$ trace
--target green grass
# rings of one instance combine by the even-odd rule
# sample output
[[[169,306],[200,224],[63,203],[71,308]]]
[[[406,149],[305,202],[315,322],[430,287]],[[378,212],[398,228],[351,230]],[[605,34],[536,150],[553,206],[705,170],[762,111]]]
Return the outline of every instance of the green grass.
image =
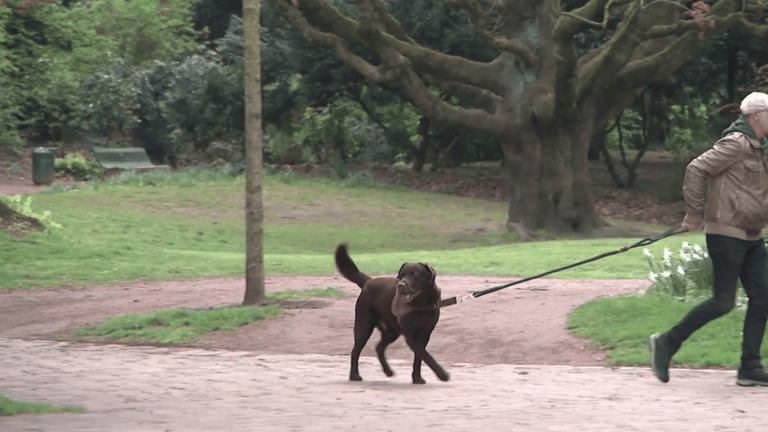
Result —
[[[14,400],[0,393],[0,416],[8,416],[24,414],[30,414],[35,415],[66,412],[79,413],[85,412],[85,409],[81,407],[67,405],[58,407],[47,403],[37,403]]]
[[[466,273],[481,275],[530,276],[626,246],[641,239],[564,240],[521,243],[503,229],[508,204],[453,196],[424,193],[375,183],[363,175],[344,180],[311,180],[287,173],[275,173],[264,178],[265,224],[265,268],[268,275],[324,275],[336,273],[332,253],[339,242],[349,242],[350,253],[362,271],[371,274],[393,274],[404,261],[425,261],[433,265],[440,275]],[[33,209],[37,214],[49,209],[62,229],[19,238],[0,233],[0,260],[3,264],[0,289],[85,285],[101,283],[244,275],[244,180],[225,172],[192,170],[183,172],[158,172],[141,175],[127,173],[84,189],[34,195]],[[651,333],[667,330],[694,305],[654,295],[600,299],[575,309],[568,319],[573,332],[608,350],[612,364],[633,365],[648,363],[647,338]],[[114,317],[100,326],[77,333],[81,337],[173,343],[198,338],[210,331],[232,329],[249,322],[281,313],[279,307],[265,308],[240,308],[197,311],[178,309],[137,316]],[[734,312],[696,332],[674,359],[693,366],[734,366],[738,363],[742,316]],[[578,279],[647,278],[650,269],[641,250],[636,249],[557,273],[553,277]],[[654,243],[648,247],[657,258],[666,246],[677,253],[682,242],[704,244],[703,233],[686,233]],[[661,233],[669,227],[614,221],[618,224]],[[335,295],[333,290],[316,294]]]
[[[595,347],[609,350],[608,356],[610,364],[619,365],[648,365],[650,361],[648,346],[648,339],[651,334],[666,331],[678,322],[697,303],[687,303],[676,300],[668,296],[647,294],[598,299],[580,306],[569,315],[569,328],[575,335],[588,338]],[[738,367],[741,350],[741,333],[744,317],[742,312],[736,310],[710,323],[692,335],[673,359],[673,364],[682,364],[694,367]],[[763,342],[762,356],[768,355],[768,342]]]
[[[218,308],[212,309],[175,309],[161,310],[149,313],[118,316],[108,318],[100,325],[79,330],[75,333],[75,337],[114,340],[126,342],[150,341],[170,345],[201,339],[207,332],[218,331],[233,331],[239,327],[260,320],[282,315],[284,311],[277,305],[266,306]],[[280,300],[313,297],[333,298],[344,297],[346,293],[336,288],[325,289],[289,290],[267,294],[267,300]]]
[[[62,228],[19,238],[0,233],[0,262],[4,262],[0,289],[71,286],[118,282],[240,275],[244,274],[244,179],[202,171],[197,173],[154,173],[143,176],[129,175],[87,188],[33,195],[32,209],[39,214],[49,209]],[[519,243],[503,229],[508,204],[452,196],[424,193],[396,187],[369,187],[359,182],[346,183],[342,180],[313,180],[282,174],[265,177],[265,269],[268,275],[326,275],[334,273],[333,251],[339,242],[348,242],[352,256],[366,273],[392,273],[405,261],[428,261],[441,274],[469,273],[487,275],[528,276],[622,247],[640,239],[571,240]],[[635,250],[557,274],[564,278],[646,278],[649,271],[640,251]],[[702,234],[685,234],[653,244],[650,248],[656,255],[666,246],[678,249],[681,241],[703,242]],[[639,226],[661,232],[668,227]]]
[[[286,290],[268,293],[267,294],[267,300],[284,300],[297,299],[309,297],[328,298],[344,298],[348,294],[338,287],[330,287],[323,289]]]

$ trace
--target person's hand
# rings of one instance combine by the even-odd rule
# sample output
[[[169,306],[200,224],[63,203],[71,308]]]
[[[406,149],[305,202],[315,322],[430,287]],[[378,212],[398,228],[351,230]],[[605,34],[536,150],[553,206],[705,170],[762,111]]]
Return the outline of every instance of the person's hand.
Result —
[[[684,221],[681,223],[681,227],[688,230],[689,231],[695,231],[702,227],[700,225],[692,224]]]

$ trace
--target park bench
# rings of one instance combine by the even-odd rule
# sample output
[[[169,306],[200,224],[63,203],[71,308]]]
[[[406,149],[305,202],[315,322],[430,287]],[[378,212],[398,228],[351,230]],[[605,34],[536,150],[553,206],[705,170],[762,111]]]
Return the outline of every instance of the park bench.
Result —
[[[149,159],[144,148],[139,147],[119,148],[113,148],[99,147],[93,146],[92,151],[93,157],[100,166],[109,171],[114,170],[123,170],[146,171],[160,169],[169,169],[168,165],[154,165]]]

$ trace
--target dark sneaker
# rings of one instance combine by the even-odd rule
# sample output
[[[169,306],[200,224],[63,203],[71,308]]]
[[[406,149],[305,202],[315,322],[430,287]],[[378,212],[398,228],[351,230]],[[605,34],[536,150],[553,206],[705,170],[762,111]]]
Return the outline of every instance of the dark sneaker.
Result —
[[[763,368],[759,368],[752,370],[745,370],[739,369],[737,376],[737,385],[742,386],[768,386],[768,372]]]
[[[652,370],[658,379],[664,383],[669,382],[669,366],[673,353],[666,342],[666,334],[657,333],[650,337],[649,346],[651,353],[651,364]]]

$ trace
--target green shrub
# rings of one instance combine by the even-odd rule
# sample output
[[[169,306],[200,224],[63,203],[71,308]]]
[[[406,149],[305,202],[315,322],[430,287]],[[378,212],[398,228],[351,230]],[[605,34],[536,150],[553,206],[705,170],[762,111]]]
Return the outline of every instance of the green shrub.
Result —
[[[388,187],[389,185],[385,183],[377,181],[374,175],[368,171],[358,171],[347,175],[340,181],[344,186],[353,188],[357,187],[364,188],[375,188]]]
[[[693,99],[686,105],[673,105],[670,109],[671,135],[664,141],[664,147],[675,155],[675,160],[686,162],[710,148],[713,142],[712,138],[709,134],[708,126],[710,122],[709,107],[699,99]]]
[[[72,153],[73,154],[68,154],[63,158],[56,158],[54,161],[54,167],[58,175],[69,175],[78,180],[87,180],[99,177],[104,171],[96,164],[88,160],[82,154]]]

